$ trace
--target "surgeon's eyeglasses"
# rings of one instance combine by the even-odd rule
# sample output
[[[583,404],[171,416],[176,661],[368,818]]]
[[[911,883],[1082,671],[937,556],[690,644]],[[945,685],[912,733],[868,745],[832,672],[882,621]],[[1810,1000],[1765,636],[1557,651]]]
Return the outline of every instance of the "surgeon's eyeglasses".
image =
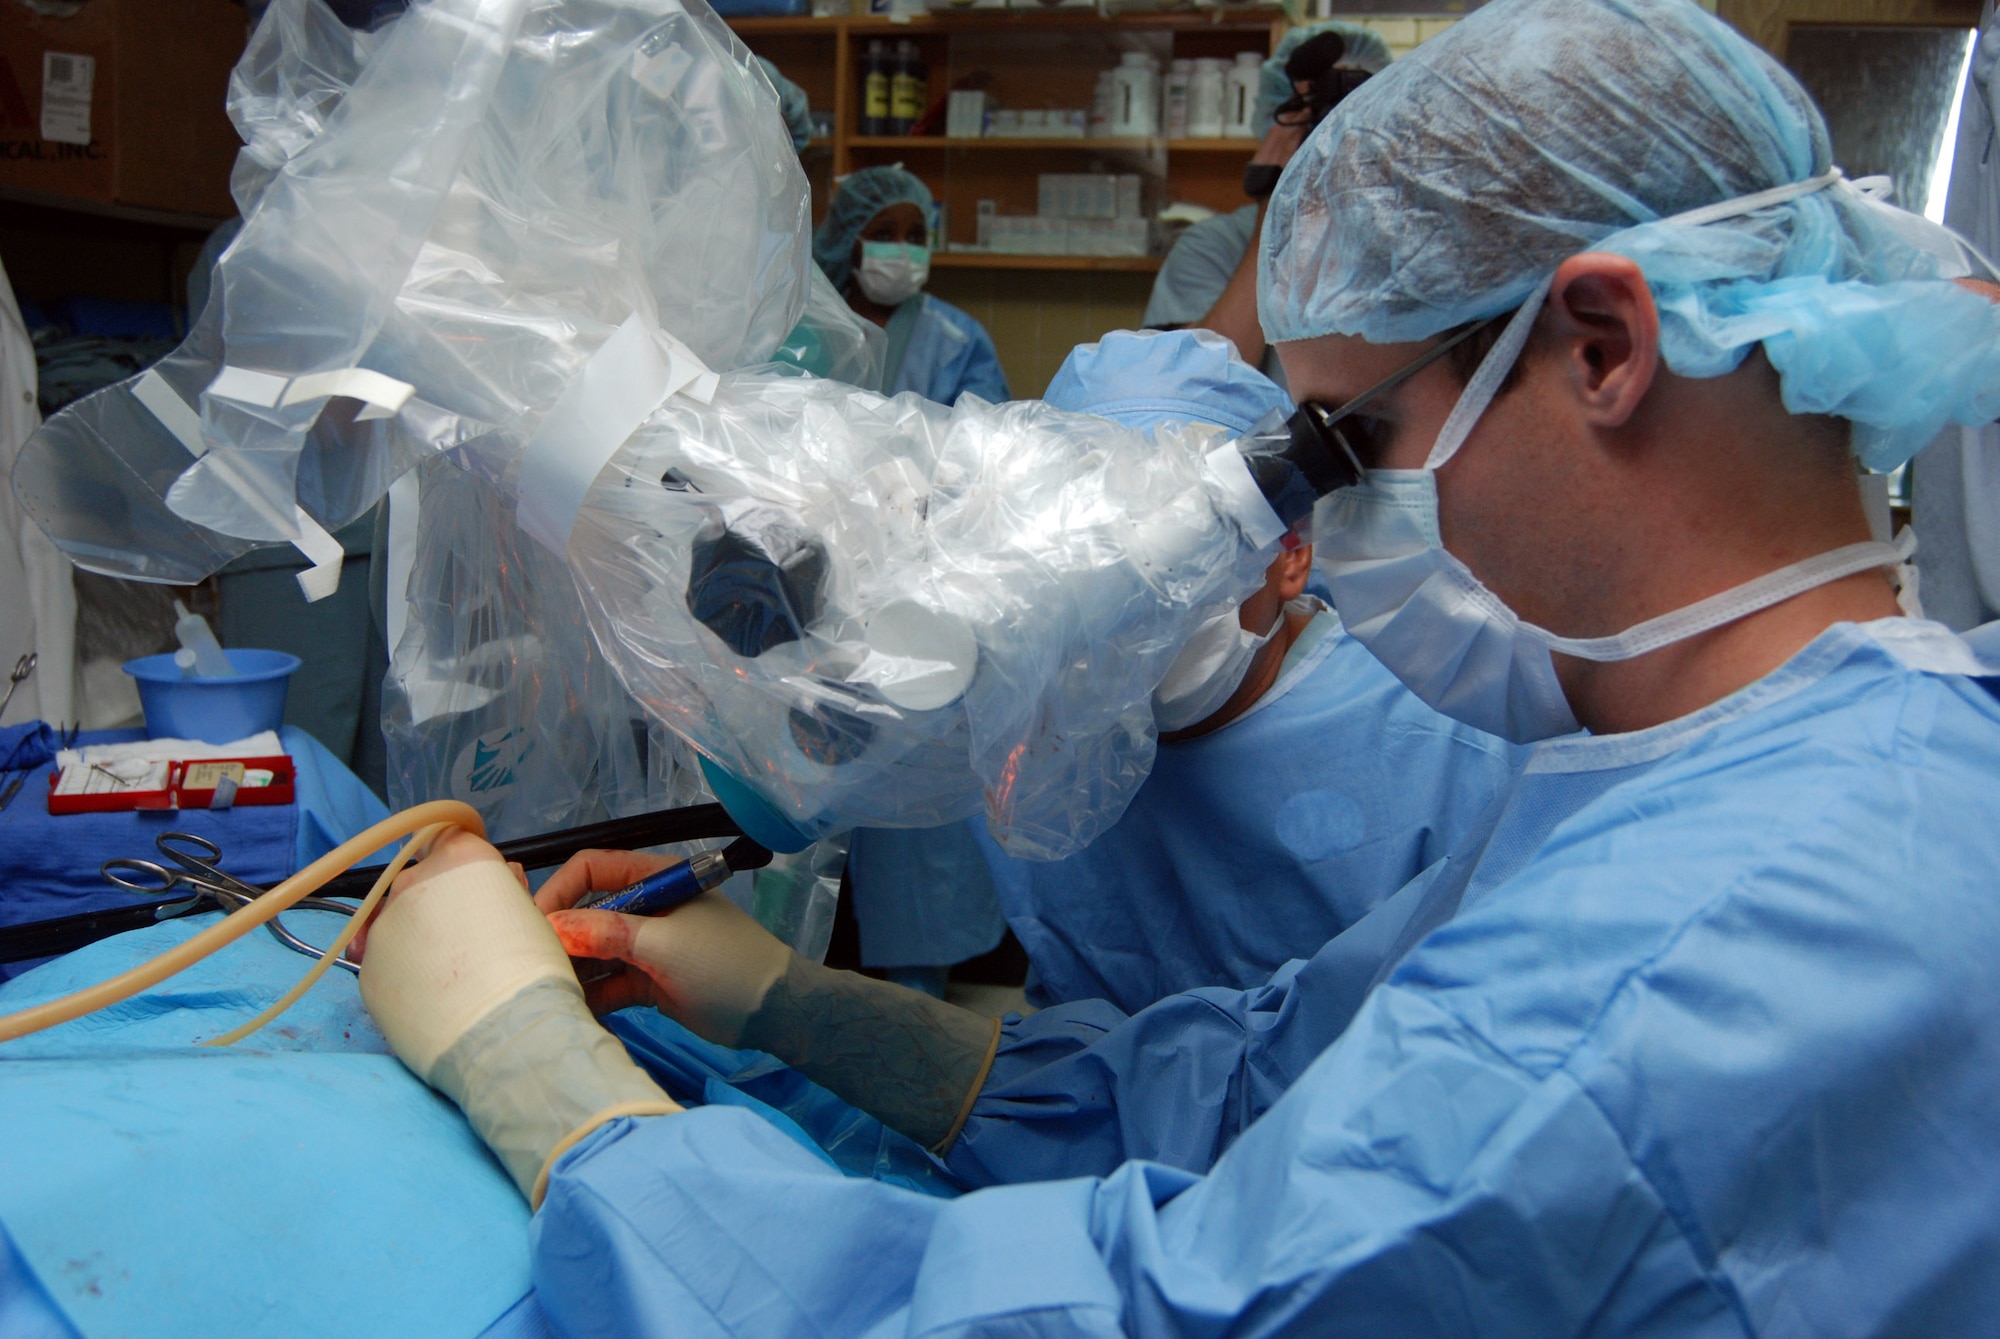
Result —
[[[1360,483],[1369,468],[1386,454],[1388,424],[1358,411],[1400,385],[1454,349],[1503,318],[1496,316],[1475,322],[1429,350],[1388,377],[1341,404],[1331,406],[1314,400],[1302,401],[1287,425],[1292,435],[1292,450],[1286,453],[1297,464],[1320,495]]]

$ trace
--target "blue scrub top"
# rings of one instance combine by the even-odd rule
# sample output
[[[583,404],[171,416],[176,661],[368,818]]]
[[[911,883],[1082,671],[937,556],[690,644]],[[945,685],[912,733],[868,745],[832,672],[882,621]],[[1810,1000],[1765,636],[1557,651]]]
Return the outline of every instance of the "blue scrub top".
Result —
[[[972,393],[993,404],[1012,398],[992,340],[982,325],[965,312],[925,292],[899,305],[888,326],[888,364],[884,382],[888,395],[911,391],[950,406],[963,394]]]
[[[1128,1020],[1106,1005],[1065,1005],[1007,1025],[1002,1055],[949,1162],[961,1175],[1004,1184],[948,1202],[838,1175],[762,1120],[722,1108],[610,1124],[558,1163],[534,1233],[540,1304],[567,1334],[1190,1334],[1964,1334],[1986,1332],[2000,1298],[2000,908],[1994,778],[2000,777],[2000,703],[1967,674],[1992,672],[1941,625],[1887,620],[1831,628],[1774,674],[1692,716],[1640,733],[1544,743],[1491,814],[1491,830],[1263,988],[1176,995]]]
[[[1175,992],[1213,985],[1243,988],[1261,983],[1289,959],[1306,957],[1452,849],[1517,769],[1528,751],[1453,721],[1423,704],[1322,608],[1291,647],[1275,684],[1242,716],[1200,739],[1161,745],[1151,773],[1118,823],[1079,854],[1057,863],[1015,860],[980,833],[1001,906],[1034,965],[1031,1000],[1038,1005],[1101,998],[1131,1013]]]

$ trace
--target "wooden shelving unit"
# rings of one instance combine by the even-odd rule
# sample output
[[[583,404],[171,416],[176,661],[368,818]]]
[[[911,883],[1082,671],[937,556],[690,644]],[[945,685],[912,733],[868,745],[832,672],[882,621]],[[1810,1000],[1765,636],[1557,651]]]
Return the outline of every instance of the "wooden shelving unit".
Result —
[[[1161,267],[1162,259],[1152,256],[1072,256],[1008,254],[972,251],[934,251],[931,258],[932,269],[1010,270],[1019,269],[1153,273]]]
[[[1042,172],[1137,172],[1149,178],[1148,209],[1181,199],[1224,211],[1242,206],[1241,170],[1256,145],[1249,139],[1081,138],[982,138],[859,135],[860,72],[869,40],[916,41],[925,56],[931,98],[973,69],[984,70],[1001,106],[1022,108],[1087,106],[1096,72],[1115,64],[1120,51],[1145,49],[1160,57],[1229,57],[1241,50],[1271,51],[1287,29],[1284,14],[1275,7],[1199,13],[1142,13],[1102,16],[1090,11],[970,9],[938,12],[901,21],[876,16],[732,19],[731,28],[805,90],[814,111],[832,110],[834,134],[805,163],[814,188],[816,213],[823,211],[835,178],[866,166],[903,161],[925,178],[946,206],[948,243],[963,247],[974,242],[978,201],[993,199],[1003,214],[1034,214],[1037,178]],[[939,249],[933,265],[956,269],[1156,272],[1159,258],[1008,255]]]
[[[226,220],[220,218],[125,205],[14,187],[0,186],[0,204],[15,204],[40,209],[55,210],[204,235]]]
[[[1049,150],[1098,153],[1119,152],[1225,153],[1246,159],[1257,147],[1256,139],[1206,139],[1035,137],[855,137],[847,139],[849,149],[886,149],[949,150],[969,152]]]
[[[1133,13],[1103,16],[1093,10],[968,8],[934,12],[902,19],[871,15],[820,17],[739,17],[728,19],[729,26],[747,40],[760,36],[827,35],[837,30],[865,36],[902,36],[916,33],[988,29],[1089,30],[1117,29],[1188,32],[1275,30],[1281,36],[1286,21],[1280,6],[1247,6],[1230,11]]]

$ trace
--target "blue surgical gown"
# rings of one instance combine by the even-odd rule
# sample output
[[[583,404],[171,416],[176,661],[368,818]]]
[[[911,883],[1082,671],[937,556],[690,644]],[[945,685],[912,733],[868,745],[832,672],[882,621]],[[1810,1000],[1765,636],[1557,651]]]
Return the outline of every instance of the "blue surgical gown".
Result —
[[[972,819],[931,829],[859,829],[853,832],[847,861],[853,908],[859,934],[862,966],[874,968],[949,966],[988,952],[999,943],[1007,926],[976,834],[984,835],[984,819]]]
[[[1942,626],[1890,620],[1832,627],[1776,672],[1698,713],[1640,733],[1544,743],[1492,813],[1489,833],[1263,988],[1176,995],[1127,1020],[1105,1006],[1063,1006],[1007,1025],[1003,1055],[950,1162],[990,1187],[948,1202],[837,1175],[763,1121],[723,1108],[610,1124],[559,1162],[532,1234],[539,1302],[566,1334],[799,1334],[1950,1334],[1988,1333],[2000,1304],[2000,822],[2000,703],[1968,674],[1992,672]],[[1073,1139],[990,1138],[1005,1125],[1069,1130]]]
[[[1012,398],[989,332],[969,314],[927,293],[920,293],[897,307],[888,324],[886,394],[911,391],[948,406],[956,403],[959,396],[968,392],[994,404]]]
[[[1151,773],[1119,822],[1084,850],[1061,862],[1031,862],[1008,857],[989,837],[983,842],[1001,907],[1035,968],[1030,997],[1038,1005],[1099,998],[1132,1013],[1170,994],[1203,986],[1253,987],[1290,959],[1309,955],[1452,849],[1518,768],[1527,751],[1446,718],[1418,700],[1323,608],[1291,646],[1276,682],[1248,712],[1210,735],[1160,746]]]

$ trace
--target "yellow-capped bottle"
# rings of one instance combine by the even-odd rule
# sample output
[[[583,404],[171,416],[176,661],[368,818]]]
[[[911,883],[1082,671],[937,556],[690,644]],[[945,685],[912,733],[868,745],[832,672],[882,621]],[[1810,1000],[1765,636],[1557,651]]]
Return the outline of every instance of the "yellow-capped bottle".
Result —
[[[926,111],[927,71],[920,49],[914,41],[904,40],[899,42],[892,69],[890,121],[892,134],[907,135]]]
[[[862,68],[862,99],[860,133],[864,136],[881,136],[893,133],[891,120],[893,63],[882,40],[870,40]]]

